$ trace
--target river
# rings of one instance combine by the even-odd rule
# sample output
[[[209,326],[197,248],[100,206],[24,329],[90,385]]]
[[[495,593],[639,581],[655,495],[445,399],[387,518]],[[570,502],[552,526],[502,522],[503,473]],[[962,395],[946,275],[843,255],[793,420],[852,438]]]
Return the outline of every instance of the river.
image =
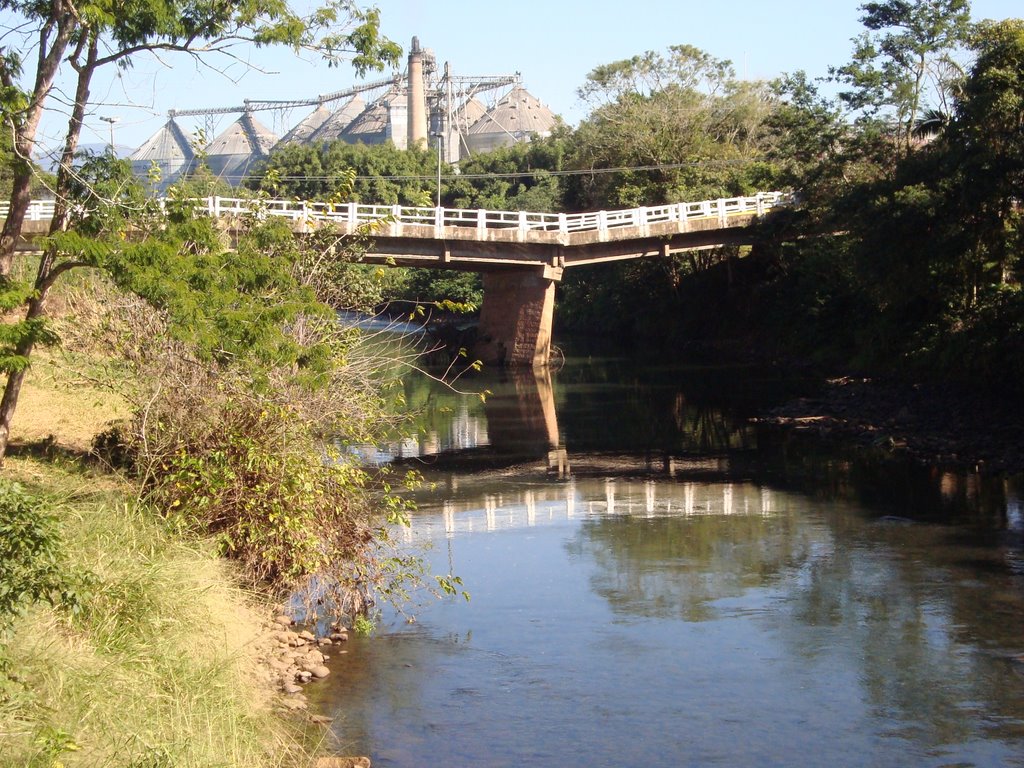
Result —
[[[425,600],[414,607],[415,623],[386,609],[373,636],[353,638],[331,661],[333,675],[308,690],[319,710],[332,718],[333,748],[344,754],[369,754],[375,766],[1024,766],[1024,515],[1019,484],[922,469],[878,470],[804,445],[778,445],[748,425],[745,418],[791,391],[794,383],[756,372],[638,368],[629,361],[577,360],[550,376],[471,381],[493,391],[486,401],[409,378],[406,398],[423,412],[421,435],[381,449],[377,456],[419,466],[427,480],[404,540],[426,556],[436,572],[460,575],[472,599]]]

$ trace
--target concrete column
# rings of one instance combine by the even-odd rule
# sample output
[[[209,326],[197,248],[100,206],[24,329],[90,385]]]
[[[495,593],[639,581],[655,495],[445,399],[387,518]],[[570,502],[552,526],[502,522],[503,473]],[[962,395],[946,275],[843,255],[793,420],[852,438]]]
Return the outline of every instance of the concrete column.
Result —
[[[412,149],[418,146],[426,148],[428,130],[426,108],[425,88],[423,72],[423,56],[417,37],[413,37],[412,44],[408,59],[408,102],[407,106],[408,134],[407,149]]]
[[[473,351],[473,356],[488,365],[516,367],[541,367],[549,364],[554,307],[555,280],[545,276],[539,269],[516,271],[488,272],[483,274],[484,299],[480,317],[477,341]]]

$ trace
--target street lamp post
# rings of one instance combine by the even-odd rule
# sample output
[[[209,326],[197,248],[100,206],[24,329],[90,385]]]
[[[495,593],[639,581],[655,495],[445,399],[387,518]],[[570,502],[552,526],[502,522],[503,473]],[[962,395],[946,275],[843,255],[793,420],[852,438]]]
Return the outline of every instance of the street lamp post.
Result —
[[[443,141],[443,134],[440,132],[433,132],[431,135],[436,138],[437,148],[437,181],[436,204],[437,209],[441,207],[441,177],[442,163]]]
[[[120,118],[115,116],[109,117],[101,115],[100,120],[108,123],[110,127],[110,151],[111,155],[115,155],[114,134],[114,124],[119,121]]]

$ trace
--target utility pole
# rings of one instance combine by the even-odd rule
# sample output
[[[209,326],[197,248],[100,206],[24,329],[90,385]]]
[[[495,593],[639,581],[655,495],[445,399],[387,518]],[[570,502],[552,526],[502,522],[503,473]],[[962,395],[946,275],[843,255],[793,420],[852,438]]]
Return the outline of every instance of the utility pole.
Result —
[[[442,160],[443,147],[444,137],[442,132],[435,132],[431,134],[436,139],[437,147],[437,188],[436,207],[441,208],[441,182]]]

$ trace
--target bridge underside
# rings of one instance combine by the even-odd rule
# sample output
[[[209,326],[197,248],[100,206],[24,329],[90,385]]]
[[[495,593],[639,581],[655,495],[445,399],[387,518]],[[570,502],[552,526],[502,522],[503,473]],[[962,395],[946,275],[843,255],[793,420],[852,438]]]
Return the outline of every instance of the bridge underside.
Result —
[[[489,366],[540,368],[547,365],[550,359],[555,287],[565,268],[632,259],[663,256],[726,245],[739,245],[752,243],[752,230],[748,227],[688,232],[662,236],[564,246],[536,243],[453,241],[442,241],[411,238],[379,238],[363,258],[364,262],[402,266],[464,270],[482,272],[484,297],[473,356]]]

